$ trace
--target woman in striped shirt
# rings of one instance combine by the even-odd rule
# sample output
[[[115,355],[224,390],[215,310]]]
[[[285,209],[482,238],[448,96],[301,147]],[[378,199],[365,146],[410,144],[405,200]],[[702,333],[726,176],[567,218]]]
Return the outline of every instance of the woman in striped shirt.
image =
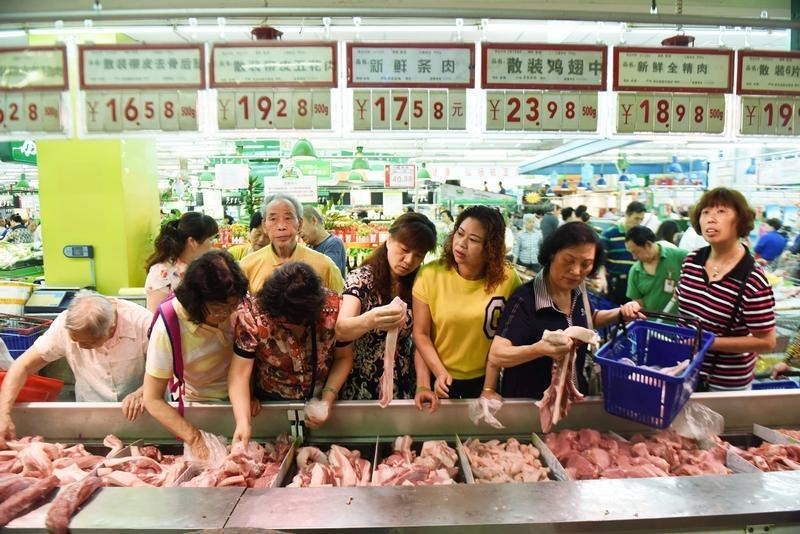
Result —
[[[737,191],[725,188],[716,188],[703,194],[692,212],[691,219],[692,227],[710,244],[689,254],[683,264],[677,294],[680,312],[701,321],[703,329],[714,334],[716,338],[705,357],[701,374],[708,379],[709,389],[713,391],[750,389],[758,352],[768,352],[774,349],[776,341],[773,292],[760,266],[756,265],[748,249],[739,239],[748,235],[753,228],[755,215],[742,194]]]

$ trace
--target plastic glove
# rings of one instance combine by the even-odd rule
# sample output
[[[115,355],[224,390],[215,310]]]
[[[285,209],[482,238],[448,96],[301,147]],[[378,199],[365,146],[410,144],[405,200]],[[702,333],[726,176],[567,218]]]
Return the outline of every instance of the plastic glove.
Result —
[[[329,418],[331,410],[331,403],[327,401],[315,398],[310,400],[305,404],[304,409],[306,425],[311,428],[316,428],[322,425]]]
[[[189,442],[184,442],[184,458],[186,461],[196,463],[203,469],[216,469],[222,465],[227,455],[227,439],[202,430],[198,430],[194,438]]]
[[[494,428],[501,429],[505,428],[503,424],[494,416],[502,408],[502,399],[482,397],[469,401],[468,409],[469,417],[476,426],[480,423],[481,419]]]

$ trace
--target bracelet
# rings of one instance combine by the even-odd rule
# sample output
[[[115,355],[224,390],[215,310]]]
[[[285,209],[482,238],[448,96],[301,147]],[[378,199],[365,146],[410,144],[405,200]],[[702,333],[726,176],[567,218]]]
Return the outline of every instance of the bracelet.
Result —
[[[338,391],[332,387],[326,385],[321,389],[320,394],[321,395],[325,393],[326,391],[331,392],[334,396],[338,396]]]
[[[484,392],[496,392],[495,388],[489,387],[485,387],[481,390]]]
[[[430,392],[431,390],[429,387],[421,385],[418,385],[416,388],[416,393],[425,392]]]

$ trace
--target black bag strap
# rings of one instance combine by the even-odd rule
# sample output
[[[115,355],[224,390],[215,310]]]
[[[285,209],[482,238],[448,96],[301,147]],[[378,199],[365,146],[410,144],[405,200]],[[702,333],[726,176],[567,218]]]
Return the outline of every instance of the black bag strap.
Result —
[[[316,323],[311,322],[312,349],[311,360],[312,372],[311,385],[305,393],[305,400],[308,401],[313,397],[316,384],[317,371],[318,355],[316,331]]]

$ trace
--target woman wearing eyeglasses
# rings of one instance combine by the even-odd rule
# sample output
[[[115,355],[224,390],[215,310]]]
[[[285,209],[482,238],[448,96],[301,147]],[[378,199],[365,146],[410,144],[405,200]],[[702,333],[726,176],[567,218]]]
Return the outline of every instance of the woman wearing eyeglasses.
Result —
[[[223,250],[213,250],[204,254],[189,265],[182,282],[175,290],[175,297],[160,304],[160,314],[153,325],[148,347],[144,381],[144,401],[146,410],[166,428],[189,445],[197,458],[206,458],[207,451],[199,430],[190,423],[173,407],[163,400],[170,378],[180,375],[173,346],[180,347],[184,386],[183,399],[189,401],[222,401],[227,399],[227,377],[233,350],[233,326],[230,317],[247,293],[248,281],[232,256]],[[177,332],[166,325],[178,324]],[[164,317],[171,317],[174,309],[175,322]]]
[[[340,305],[339,295],[323,286],[319,277],[309,265],[303,262],[289,262],[275,270],[255,297],[246,299],[237,315],[234,354],[228,378],[229,394],[236,422],[233,442],[242,441],[245,446],[252,435],[251,399],[253,395],[261,401],[290,400],[320,401],[326,405],[323,410],[325,415],[314,416],[307,412],[306,424],[313,427],[321,425],[326,420],[353,365],[353,353],[350,343],[336,344],[335,327]],[[251,378],[254,374],[255,388],[251,393]]]

